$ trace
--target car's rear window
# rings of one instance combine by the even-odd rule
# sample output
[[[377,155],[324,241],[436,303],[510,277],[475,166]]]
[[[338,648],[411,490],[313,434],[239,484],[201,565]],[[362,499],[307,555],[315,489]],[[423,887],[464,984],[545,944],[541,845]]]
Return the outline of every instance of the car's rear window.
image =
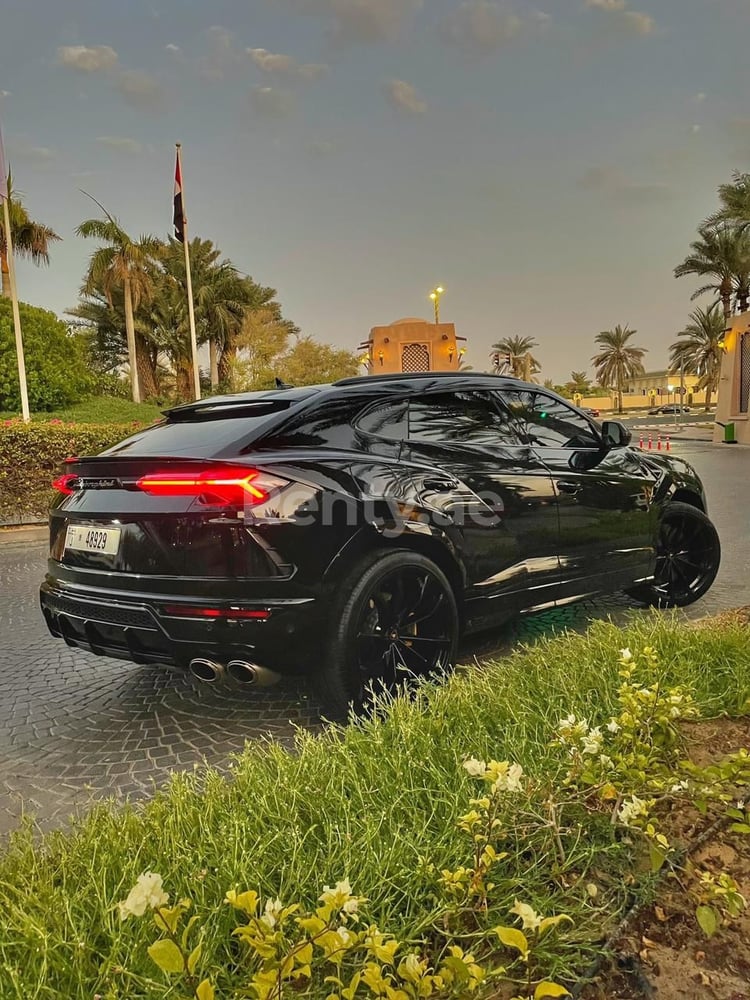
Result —
[[[249,414],[244,412],[242,416],[208,419],[204,418],[169,420],[140,431],[102,453],[108,456],[167,456],[203,458],[216,458],[239,453],[242,448],[258,437],[278,421],[279,413],[266,411],[261,414]]]

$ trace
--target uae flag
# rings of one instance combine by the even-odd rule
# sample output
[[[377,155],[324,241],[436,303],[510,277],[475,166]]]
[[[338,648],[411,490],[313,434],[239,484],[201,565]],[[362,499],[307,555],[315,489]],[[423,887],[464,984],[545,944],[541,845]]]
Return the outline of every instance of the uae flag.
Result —
[[[174,235],[179,242],[184,243],[185,237],[185,220],[183,207],[182,180],[180,153],[178,148],[176,155],[175,178],[174,186],[173,213]]]

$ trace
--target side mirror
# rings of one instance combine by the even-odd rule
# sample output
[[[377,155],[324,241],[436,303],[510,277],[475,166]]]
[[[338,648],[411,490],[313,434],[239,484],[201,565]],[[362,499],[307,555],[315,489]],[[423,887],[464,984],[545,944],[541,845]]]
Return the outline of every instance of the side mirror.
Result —
[[[626,447],[630,444],[632,437],[631,431],[621,423],[616,421],[604,421],[602,424],[602,433],[605,445],[611,448]]]

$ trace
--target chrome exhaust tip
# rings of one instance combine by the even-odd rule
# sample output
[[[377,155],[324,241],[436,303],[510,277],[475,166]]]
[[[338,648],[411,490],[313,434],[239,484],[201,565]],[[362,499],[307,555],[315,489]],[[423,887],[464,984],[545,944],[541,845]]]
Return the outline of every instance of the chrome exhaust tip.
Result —
[[[230,660],[226,667],[227,675],[240,686],[248,686],[271,687],[280,680],[281,675],[257,664],[242,660]]]
[[[188,669],[191,675],[196,679],[204,683],[214,683],[220,680],[224,673],[224,668],[222,664],[205,658],[196,658],[190,661]]]

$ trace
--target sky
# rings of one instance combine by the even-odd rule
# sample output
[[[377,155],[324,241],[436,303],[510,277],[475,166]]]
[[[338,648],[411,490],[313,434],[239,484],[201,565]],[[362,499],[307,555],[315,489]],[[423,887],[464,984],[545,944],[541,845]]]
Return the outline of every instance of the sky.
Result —
[[[19,296],[61,314],[74,304],[92,245],[74,235],[77,224],[99,212],[84,191],[102,203],[132,234],[170,232],[175,141],[183,144],[183,178],[190,235],[212,239],[243,273],[277,289],[286,316],[317,339],[355,350],[371,328],[407,316],[431,317],[430,288],[445,285],[440,315],[468,339],[467,362],[486,370],[491,344],[504,335],[534,336],[545,376],[559,382],[590,366],[594,335],[619,323],[635,327],[648,371],[665,367],[668,347],[687,319],[696,282],[672,277],[701,219],[716,208],[716,188],[738,169],[750,169],[747,48],[750,37],[749,0],[211,0],[0,0],[0,121],[15,185],[32,216],[60,233],[49,270],[18,265]]]

